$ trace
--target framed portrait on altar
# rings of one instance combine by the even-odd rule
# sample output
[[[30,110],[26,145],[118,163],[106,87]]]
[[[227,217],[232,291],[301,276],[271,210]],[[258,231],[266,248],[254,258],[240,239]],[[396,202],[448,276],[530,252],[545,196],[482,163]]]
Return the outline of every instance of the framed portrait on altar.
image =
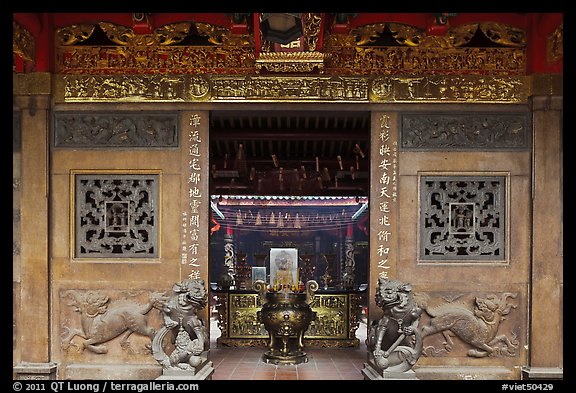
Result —
[[[287,286],[292,287],[298,285],[298,250],[295,248],[270,248],[270,285],[280,287]]]
[[[266,267],[252,267],[252,285],[254,288],[254,283],[259,280],[265,282],[266,282],[267,277],[266,276]]]

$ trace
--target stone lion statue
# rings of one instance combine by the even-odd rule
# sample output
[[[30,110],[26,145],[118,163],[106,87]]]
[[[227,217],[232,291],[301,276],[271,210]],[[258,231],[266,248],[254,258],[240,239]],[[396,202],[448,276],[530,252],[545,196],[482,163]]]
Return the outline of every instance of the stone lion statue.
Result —
[[[404,372],[410,370],[422,353],[422,337],[418,329],[418,325],[422,310],[416,305],[410,284],[381,277],[378,281],[378,288],[376,294],[376,303],[383,311],[383,317],[373,321],[369,329],[366,343],[369,354],[369,363],[380,372]]]
[[[173,293],[162,306],[161,310],[163,314],[164,324],[155,336],[152,344],[152,348],[155,359],[166,369],[173,368],[186,369],[200,365],[205,360],[201,355],[209,346],[209,340],[206,328],[203,321],[197,313],[207,305],[207,294],[203,280],[188,278],[174,285],[172,289]],[[165,354],[162,343],[168,332],[172,332],[171,341],[175,348],[170,355]]]

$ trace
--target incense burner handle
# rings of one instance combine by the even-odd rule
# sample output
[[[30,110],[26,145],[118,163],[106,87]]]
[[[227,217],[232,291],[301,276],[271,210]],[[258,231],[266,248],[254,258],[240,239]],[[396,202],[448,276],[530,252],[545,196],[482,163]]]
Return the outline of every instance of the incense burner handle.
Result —
[[[253,288],[259,292],[259,296],[260,298],[261,304],[265,304],[267,301],[266,292],[267,294],[267,283],[261,280],[254,281]]]
[[[312,303],[314,299],[315,293],[319,288],[319,284],[314,280],[308,280],[306,284],[306,291],[307,297],[306,301],[309,305]]]

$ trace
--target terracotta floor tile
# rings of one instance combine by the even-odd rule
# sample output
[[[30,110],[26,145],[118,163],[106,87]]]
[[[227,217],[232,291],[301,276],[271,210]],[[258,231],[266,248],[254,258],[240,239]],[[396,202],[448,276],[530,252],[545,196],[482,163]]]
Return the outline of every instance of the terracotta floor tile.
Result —
[[[361,372],[367,356],[365,344],[363,344],[356,348],[305,348],[308,361],[297,365],[277,365],[266,363],[263,358],[265,348],[259,347],[231,347],[217,348],[216,339],[219,335],[219,329],[212,327],[211,334],[211,347],[209,355],[215,369],[212,380],[317,380],[321,381],[332,380],[363,380]],[[357,333],[362,344],[365,339]]]

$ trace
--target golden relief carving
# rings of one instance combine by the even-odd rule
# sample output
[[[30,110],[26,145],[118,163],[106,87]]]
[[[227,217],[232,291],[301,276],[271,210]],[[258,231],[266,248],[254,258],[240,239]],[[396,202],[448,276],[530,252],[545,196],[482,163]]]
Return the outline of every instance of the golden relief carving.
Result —
[[[258,294],[230,294],[230,320],[228,325],[230,330],[228,337],[233,338],[263,338],[269,336],[263,325],[258,321],[257,313],[261,306],[260,298]]]
[[[34,57],[35,49],[34,40],[32,34],[27,30],[17,23],[13,21],[13,52],[21,57],[25,60],[29,61],[33,61]]]
[[[208,37],[208,41],[216,45],[230,45],[249,46],[253,46],[254,42],[252,36],[244,35],[232,35],[229,29],[207,23],[199,22],[195,22],[195,27],[200,35]]]
[[[374,43],[388,27],[395,41],[400,45],[411,47],[434,47],[434,43],[444,48],[459,47],[469,43],[479,29],[490,40],[495,43],[511,47],[526,47],[526,39],[524,31],[509,25],[490,22],[466,24],[450,28],[445,36],[429,36],[422,30],[414,26],[391,22],[382,22],[362,26],[352,29],[347,38],[340,35],[332,35],[325,40],[328,46],[363,46]]]
[[[268,52],[266,53],[262,53],[256,61],[256,68],[258,72],[263,68],[273,72],[312,72],[316,67],[322,73],[324,69],[324,54],[320,52]]]
[[[547,61],[550,63],[556,62],[563,57],[563,23],[555,29],[555,31],[547,37]]]
[[[239,74],[254,73],[254,54],[250,48],[238,47],[229,48],[200,46],[142,46],[102,47],[58,47],[56,53],[58,74],[120,74],[129,73],[142,74],[146,73],[167,74],[169,69],[170,74],[222,74]]]
[[[526,41],[524,32],[511,26],[493,23],[467,24],[448,29],[448,34],[441,36],[427,35],[417,27],[396,23],[376,23],[355,28],[348,35],[334,34],[325,38],[325,51],[326,55],[325,68],[327,74],[355,74],[359,75],[417,73],[451,74],[460,73],[482,75],[489,73],[493,75],[524,75],[526,66],[525,51]],[[465,47],[479,30],[494,43],[506,47]],[[377,39],[385,32],[387,26],[392,37],[400,46],[376,46]]]
[[[525,53],[524,49],[502,48],[452,48],[448,49],[438,48],[376,47],[361,48],[327,48],[326,52],[325,69],[327,74],[349,75],[400,74],[410,73],[419,74],[451,74],[460,73],[470,75],[521,75],[525,74]]]
[[[526,71],[525,35],[523,31],[507,25],[492,23],[473,23],[450,28],[445,36],[427,35],[417,27],[396,23],[379,23],[357,27],[348,34],[329,34],[325,36],[323,52],[316,52],[318,43],[321,21],[319,14],[307,14],[305,29],[308,49],[304,52],[273,52],[271,42],[263,41],[259,59],[255,58],[253,37],[249,35],[235,35],[225,28],[205,23],[195,22],[196,34],[208,37],[208,42],[215,45],[173,45],[181,42],[189,34],[193,22],[182,22],[164,26],[147,35],[137,35],[128,27],[101,22],[100,27],[116,45],[103,46],[75,45],[84,41],[93,33],[94,26],[68,26],[57,30],[56,65],[58,74],[131,74],[135,73],[186,74],[256,75],[263,69],[272,72],[288,73],[292,72],[309,73],[316,71],[330,75],[453,74],[509,76],[524,75]],[[486,38],[503,47],[466,47],[479,30]],[[550,42],[550,53],[561,53],[561,29]],[[377,46],[377,40],[384,33],[390,35],[399,46]]]
[[[323,295],[316,294],[313,301],[310,305],[316,313],[316,318],[311,322],[309,327],[305,334],[305,338],[311,338],[315,339],[322,338],[344,339],[348,338],[348,295]]]
[[[111,41],[120,45],[138,46],[169,45],[180,42],[186,37],[191,26],[190,22],[183,22],[166,25],[156,29],[153,34],[136,34],[131,28],[106,22],[100,22],[99,25]]]
[[[526,39],[525,32],[518,28],[508,25],[487,22],[478,25],[481,30],[491,41],[495,43],[513,47],[526,47]]]
[[[305,18],[304,34],[306,38],[308,46],[308,50],[312,52],[316,50],[319,38],[322,18],[320,14],[306,13]]]
[[[124,101],[128,102],[157,101],[185,102],[208,101],[260,101],[264,100],[281,102],[288,100],[338,102],[500,102],[516,103],[527,102],[530,91],[529,77],[510,77],[433,75],[418,77],[398,76],[364,77],[353,77],[305,76],[300,77],[238,76],[144,75],[94,75],[90,76],[76,75],[60,76],[62,83],[57,84],[57,99],[66,102],[103,101]]]
[[[93,33],[95,29],[94,25],[79,24],[81,25],[72,25],[57,29],[55,34],[56,38],[57,45],[73,45],[84,41],[88,39]]]

